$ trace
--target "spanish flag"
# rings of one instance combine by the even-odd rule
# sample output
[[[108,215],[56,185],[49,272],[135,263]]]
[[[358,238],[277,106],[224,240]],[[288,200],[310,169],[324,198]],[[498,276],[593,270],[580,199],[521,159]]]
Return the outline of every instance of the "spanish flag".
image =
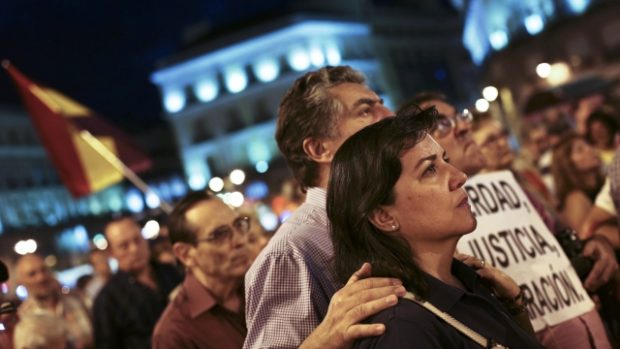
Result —
[[[136,148],[128,136],[105,121],[88,108],[52,89],[32,82],[8,61],[2,61],[3,65],[15,82],[40,138],[59,173],[61,179],[71,194],[75,197],[91,194],[121,181],[123,177],[123,172],[112,164],[116,161],[123,164],[134,172],[146,171],[151,165],[150,159]],[[105,153],[112,156],[112,160],[98,151],[96,145],[106,147]],[[89,138],[83,134],[94,136]]]

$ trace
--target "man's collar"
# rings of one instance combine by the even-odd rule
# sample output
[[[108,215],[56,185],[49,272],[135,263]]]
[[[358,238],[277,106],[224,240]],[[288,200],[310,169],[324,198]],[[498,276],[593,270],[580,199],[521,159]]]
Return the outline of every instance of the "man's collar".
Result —
[[[306,197],[306,203],[323,208],[327,207],[326,206],[327,193],[324,188],[316,187],[312,187],[307,190]]]
[[[209,291],[209,290],[202,285],[191,272],[187,272],[185,279],[183,283],[183,287],[187,296],[187,301],[188,311],[192,319],[194,319],[203,313],[208,311],[214,307],[217,303],[215,299]]]

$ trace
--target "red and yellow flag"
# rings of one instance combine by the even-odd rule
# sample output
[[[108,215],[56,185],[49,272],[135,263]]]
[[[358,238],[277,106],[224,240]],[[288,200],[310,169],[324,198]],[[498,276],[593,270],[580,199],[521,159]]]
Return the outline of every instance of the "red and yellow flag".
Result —
[[[32,82],[7,60],[1,64],[9,73],[15,82],[41,141],[47,150],[48,154],[58,171],[62,181],[74,197],[87,195],[105,188],[122,180],[124,175],[97,151],[80,135],[80,131],[85,130],[89,132],[126,166],[135,172],[147,170],[151,165],[151,160],[141,152],[125,134],[100,118],[91,110],[66,96],[50,88]]]

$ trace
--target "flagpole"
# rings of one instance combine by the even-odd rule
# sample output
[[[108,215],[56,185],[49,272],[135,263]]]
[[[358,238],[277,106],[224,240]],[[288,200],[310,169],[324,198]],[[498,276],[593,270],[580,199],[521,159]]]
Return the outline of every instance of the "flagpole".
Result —
[[[82,129],[78,131],[79,136],[85,141],[106,160],[125,177],[145,194],[151,193],[156,194],[160,201],[160,206],[163,211],[168,214],[172,213],[173,208],[169,203],[162,198],[149,186],[132,170],[127,166],[112,152],[101,142],[87,130]]]

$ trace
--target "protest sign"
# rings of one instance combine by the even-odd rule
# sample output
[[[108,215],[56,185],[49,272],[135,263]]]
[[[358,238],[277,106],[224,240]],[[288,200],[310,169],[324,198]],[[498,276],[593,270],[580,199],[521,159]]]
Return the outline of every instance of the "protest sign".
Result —
[[[465,185],[472,211],[477,218],[477,227],[473,232],[462,237],[457,246],[459,252],[473,255],[484,260],[503,271],[514,279],[523,290],[525,299],[529,301],[527,312],[534,328],[537,331],[583,314],[593,309],[594,305],[558,242],[546,226],[517,182],[510,171],[503,171],[479,175],[470,179]]]

